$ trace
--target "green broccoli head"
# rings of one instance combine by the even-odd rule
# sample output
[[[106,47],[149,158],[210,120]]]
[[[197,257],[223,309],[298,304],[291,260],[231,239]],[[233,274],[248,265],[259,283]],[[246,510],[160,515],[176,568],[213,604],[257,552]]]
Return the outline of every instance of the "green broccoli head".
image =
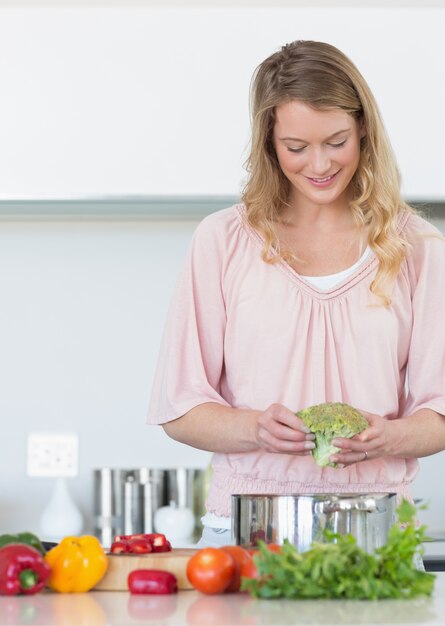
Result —
[[[361,413],[351,406],[343,403],[325,403],[301,410],[296,415],[302,419],[305,424],[315,436],[315,448],[313,451],[313,457],[316,463],[322,467],[327,466],[336,467],[336,464],[329,461],[329,457],[340,449],[332,445],[332,439],[336,437],[349,438],[359,433],[368,427],[368,423]]]

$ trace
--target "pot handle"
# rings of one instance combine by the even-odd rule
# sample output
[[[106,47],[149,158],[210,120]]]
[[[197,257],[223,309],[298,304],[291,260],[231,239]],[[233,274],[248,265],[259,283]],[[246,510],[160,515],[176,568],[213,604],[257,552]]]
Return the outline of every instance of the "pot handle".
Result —
[[[362,497],[337,498],[329,499],[318,503],[317,507],[321,513],[327,514],[330,513],[350,511],[354,510],[367,512],[371,513],[377,511],[377,503],[375,497]]]

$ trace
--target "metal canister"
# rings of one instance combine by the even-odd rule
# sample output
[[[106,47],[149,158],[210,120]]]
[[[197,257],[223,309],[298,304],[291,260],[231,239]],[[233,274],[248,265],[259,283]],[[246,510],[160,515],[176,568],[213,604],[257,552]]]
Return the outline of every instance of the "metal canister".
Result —
[[[193,513],[195,517],[195,527],[194,538],[198,538],[201,534],[202,530],[202,525],[199,519],[205,514],[205,493],[204,486],[205,470],[194,468],[176,468],[166,470],[166,504],[174,503],[178,507],[190,509]]]
[[[166,471],[162,469],[139,468],[138,473],[139,480],[142,486],[143,493],[142,496],[143,500],[142,529],[140,532],[149,533],[153,532],[154,526],[154,515],[159,508],[167,504],[166,483]]]
[[[135,471],[130,470],[125,472],[124,476],[123,493],[122,495],[123,499],[122,512],[123,510],[123,534],[129,535],[143,532],[143,488]]]
[[[109,468],[94,469],[93,501],[94,527],[93,531],[96,536],[104,546],[109,547],[111,544],[115,535],[121,531],[121,489],[120,485],[121,481],[121,474],[120,470]]]

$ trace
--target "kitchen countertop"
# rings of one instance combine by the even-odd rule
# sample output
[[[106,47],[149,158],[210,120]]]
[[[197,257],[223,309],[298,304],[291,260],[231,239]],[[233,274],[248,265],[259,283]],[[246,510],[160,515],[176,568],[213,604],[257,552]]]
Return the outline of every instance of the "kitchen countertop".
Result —
[[[445,573],[440,571],[437,575],[433,597],[413,600],[352,601],[314,601],[256,600],[244,593],[208,596],[195,591],[182,591],[175,595],[163,596],[137,596],[124,592],[92,592],[81,594],[62,594],[46,592],[33,596],[0,597],[0,626],[161,626],[267,626],[308,624],[319,625],[387,625],[396,624],[400,626],[416,624],[444,626],[445,620]]]
[[[429,542],[425,542],[423,545],[424,555],[427,556],[437,556],[439,555],[445,557],[445,540],[438,540],[434,540]]]

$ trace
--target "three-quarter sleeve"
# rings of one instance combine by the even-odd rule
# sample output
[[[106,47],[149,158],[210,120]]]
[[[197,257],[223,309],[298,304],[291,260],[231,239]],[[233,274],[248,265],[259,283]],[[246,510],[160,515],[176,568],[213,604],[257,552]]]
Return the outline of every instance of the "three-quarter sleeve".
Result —
[[[148,415],[148,424],[162,424],[180,417],[199,404],[213,402],[228,405],[220,394],[220,382],[224,359],[223,351],[226,316],[221,277],[224,253],[224,235],[218,231],[218,221],[209,217],[199,224],[193,236],[182,271],[177,282],[165,325],[152,391]]]
[[[439,231],[433,226],[418,218],[411,218],[410,222],[414,222],[413,249],[407,260],[409,277],[412,287],[412,331],[408,362],[408,395],[404,414],[411,414],[422,408],[429,408],[445,416],[445,325],[444,321],[445,303],[445,243]]]

